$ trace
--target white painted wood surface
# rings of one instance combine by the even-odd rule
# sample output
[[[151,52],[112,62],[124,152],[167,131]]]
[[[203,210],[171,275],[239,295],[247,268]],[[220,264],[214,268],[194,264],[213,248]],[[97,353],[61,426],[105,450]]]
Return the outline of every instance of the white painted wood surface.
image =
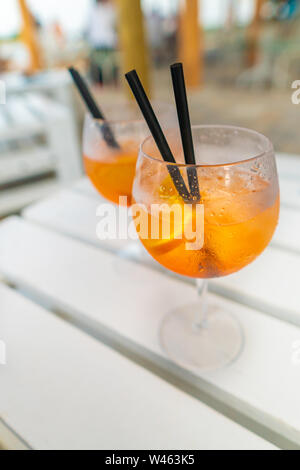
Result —
[[[7,278],[52,303],[54,307],[62,310],[94,331],[118,340],[122,345],[134,351],[141,356],[146,356],[157,365],[174,373],[179,377],[251,419],[295,443],[300,444],[300,413],[299,409],[300,365],[293,360],[300,337],[299,328],[222,298],[211,296],[211,301],[219,304],[238,318],[245,332],[245,347],[239,359],[229,367],[215,372],[197,375],[171,365],[163,355],[158,342],[158,331],[163,315],[174,307],[191,301],[197,294],[192,286],[141,266],[135,264],[134,268],[137,274],[135,282],[116,271],[116,257],[99,249],[68,238],[17,218],[13,218],[1,224],[0,235],[0,271]],[[123,274],[133,269],[133,264],[119,259]]]
[[[227,277],[213,280],[211,285],[216,292],[239,302],[245,303],[263,311],[287,321],[300,325],[300,296],[298,275],[300,268],[300,256],[280,249],[269,247],[255,261],[238,272]]]
[[[284,250],[293,251],[300,253],[300,206],[298,210],[289,207],[282,206],[280,213],[279,223],[273,238],[271,245],[278,247],[280,247]]]
[[[270,245],[264,253],[253,263],[237,273],[227,277],[213,281],[212,286],[214,291],[237,301],[261,310],[277,317],[291,322],[300,325],[300,296],[298,276],[300,269],[300,156],[279,154],[276,158],[279,172],[281,205],[279,224]]]
[[[1,191],[0,204],[0,216],[2,217],[13,212],[18,211],[25,206],[30,204],[39,199],[50,195],[59,189],[60,186],[56,180],[49,179],[49,181],[36,182],[29,185],[21,186],[18,188],[9,189]]]
[[[71,188],[78,192],[85,194],[85,195],[95,199],[100,202],[102,202],[106,200],[104,198],[100,196],[96,189],[92,184],[87,177],[83,177],[83,178],[76,182]]]
[[[124,248],[129,244],[128,240],[112,239],[100,240],[96,233],[97,225],[101,219],[97,215],[97,209],[102,204],[109,204],[102,197],[91,197],[87,194],[71,190],[63,190],[56,193],[51,197],[30,206],[23,211],[22,216],[29,220],[47,227],[51,229],[97,246],[103,247],[112,251],[117,251]],[[127,208],[115,206],[114,205],[117,219],[130,221]]]
[[[282,207],[294,208],[295,210],[300,211],[300,156],[292,155],[279,154],[277,157],[277,164],[280,183],[281,201]]]
[[[276,157],[278,172],[281,178],[286,179],[284,178],[291,179],[298,179],[299,176],[300,178],[300,155],[287,154],[281,153],[277,153]]]
[[[295,210],[300,210],[300,181],[295,179],[285,179],[281,178],[280,182],[281,200],[282,205],[287,207],[297,209]]]
[[[275,449],[275,447],[137,365],[7,288],[0,284],[0,303],[1,307],[0,326],[1,336],[7,347],[7,366],[0,366],[0,414],[13,429],[26,440],[30,447],[37,449],[233,449]]]

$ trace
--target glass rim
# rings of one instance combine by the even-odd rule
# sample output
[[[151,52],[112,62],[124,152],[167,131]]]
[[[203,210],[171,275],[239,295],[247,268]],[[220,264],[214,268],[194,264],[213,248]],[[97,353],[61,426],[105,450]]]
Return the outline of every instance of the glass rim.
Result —
[[[256,160],[263,157],[269,153],[274,151],[273,145],[269,138],[262,134],[252,129],[242,127],[238,126],[217,124],[210,124],[206,125],[191,125],[192,130],[199,129],[209,129],[213,128],[218,129],[228,129],[242,131],[262,138],[266,145],[266,148],[261,152],[253,156],[233,162],[223,163],[209,164],[205,163],[199,164],[193,164],[179,163],[167,162],[147,154],[143,149],[147,142],[154,139],[152,135],[148,135],[140,145],[140,152],[139,156],[142,154],[145,158],[149,159],[161,164],[168,166],[174,166],[182,168],[212,168],[232,166],[238,165]],[[178,128],[178,132],[180,136],[180,134]]]
[[[105,123],[109,125],[109,127],[114,127],[133,124],[137,124],[144,123],[146,124],[142,116],[141,119],[125,119],[109,120],[98,118],[94,118],[89,112],[85,112],[85,121],[89,121],[93,124],[98,124],[102,125]]]

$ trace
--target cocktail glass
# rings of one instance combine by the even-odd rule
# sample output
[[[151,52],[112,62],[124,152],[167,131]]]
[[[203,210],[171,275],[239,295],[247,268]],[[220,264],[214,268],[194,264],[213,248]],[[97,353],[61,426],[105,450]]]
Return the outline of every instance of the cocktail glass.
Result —
[[[237,357],[243,346],[243,332],[237,320],[228,312],[208,302],[207,291],[208,279],[225,276],[238,271],[253,261],[269,244],[277,224],[279,212],[279,190],[276,164],[272,144],[266,137],[254,131],[230,126],[196,126],[192,128],[197,165],[185,165],[178,130],[167,131],[166,135],[177,164],[167,163],[162,159],[152,137],[148,137],[141,146],[133,185],[134,215],[137,231],[144,246],[154,259],[166,268],[178,274],[196,279],[199,297],[197,302],[176,309],[165,316],[160,329],[160,342],[167,355],[175,362],[192,370],[209,370],[228,364]],[[188,188],[187,174],[191,167],[196,171],[200,189],[201,199],[187,204],[180,196],[170,175],[172,166],[178,166]],[[164,232],[163,224],[169,220],[169,227]]]

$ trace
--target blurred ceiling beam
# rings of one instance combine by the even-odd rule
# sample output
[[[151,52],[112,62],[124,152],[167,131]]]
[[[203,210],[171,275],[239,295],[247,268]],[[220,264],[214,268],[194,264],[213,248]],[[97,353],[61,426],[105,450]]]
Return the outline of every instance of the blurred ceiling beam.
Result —
[[[204,38],[202,26],[200,23],[199,18],[200,0],[181,0],[179,35],[179,56],[184,66],[187,87],[193,88],[203,84],[203,74],[204,62],[203,58],[204,50]]]
[[[30,63],[29,72],[33,73],[41,69],[43,64],[42,63],[41,52],[39,47],[35,23],[34,18],[27,6],[26,0],[18,0],[22,18],[22,25],[21,40],[27,47],[29,51],[30,57]]]
[[[119,24],[119,35],[122,58],[122,67],[124,73],[133,69],[136,69],[147,93],[150,94],[150,74],[149,67],[150,57],[146,38],[143,15],[141,7],[141,0],[115,0],[118,8]]]

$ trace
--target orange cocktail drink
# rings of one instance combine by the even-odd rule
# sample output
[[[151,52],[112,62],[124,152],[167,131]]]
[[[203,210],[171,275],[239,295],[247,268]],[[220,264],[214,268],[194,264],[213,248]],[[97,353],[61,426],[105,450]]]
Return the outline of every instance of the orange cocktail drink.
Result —
[[[143,244],[152,257],[165,267],[179,274],[197,278],[211,278],[223,276],[236,272],[254,260],[266,247],[269,243],[276,227],[279,213],[279,194],[273,190],[271,183],[254,174],[246,186],[247,176],[243,172],[235,171],[227,182],[223,169],[219,169],[218,174],[201,178],[201,203],[204,207],[203,220],[199,230],[203,230],[203,244],[197,249],[187,249],[186,246],[189,241],[185,236],[185,232],[191,233],[193,226],[196,230],[196,218],[197,212],[192,204],[184,208],[185,203],[178,194],[170,177],[165,180],[153,189],[154,199],[163,203],[160,213],[147,212],[148,224],[148,232],[140,238]],[[168,238],[159,237],[151,238],[151,231],[154,227],[159,226],[162,234],[162,226],[174,204],[182,208],[181,216],[176,220],[170,220],[170,229],[167,234]]]
[[[122,142],[121,149],[112,151],[111,149],[104,148],[98,150],[99,154],[90,155],[84,155],[84,166],[87,175],[100,194],[106,199],[119,205],[120,197],[126,196],[127,205],[130,206],[132,201],[131,200],[132,186],[134,178],[136,162],[137,158],[138,146],[137,142]]]

